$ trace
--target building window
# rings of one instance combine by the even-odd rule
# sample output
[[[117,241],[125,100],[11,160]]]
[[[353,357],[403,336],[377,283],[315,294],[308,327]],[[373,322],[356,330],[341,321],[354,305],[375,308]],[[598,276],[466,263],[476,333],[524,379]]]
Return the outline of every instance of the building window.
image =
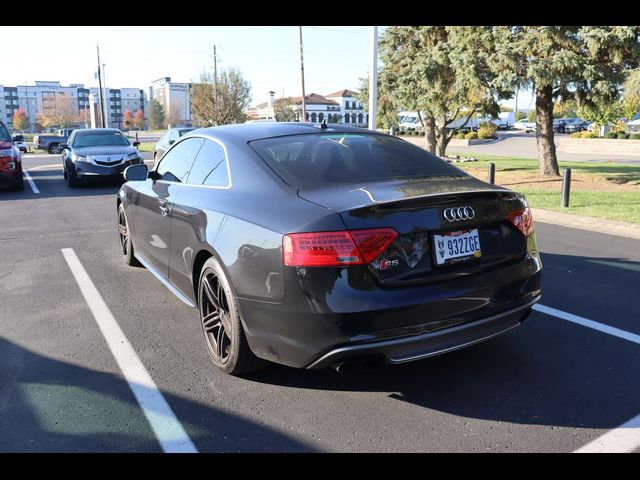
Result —
[[[345,118],[345,122],[346,124],[350,123],[350,114],[348,113],[346,113],[344,117]]]
[[[311,115],[311,122],[313,123],[317,123],[317,115],[314,111]]]
[[[324,119],[324,115],[321,111],[318,116],[318,122],[322,122]]]
[[[345,103],[345,109],[348,109],[346,110],[350,109],[350,103],[351,102],[347,101]]]
[[[363,123],[363,115],[364,114],[360,113],[358,115],[358,123]]]

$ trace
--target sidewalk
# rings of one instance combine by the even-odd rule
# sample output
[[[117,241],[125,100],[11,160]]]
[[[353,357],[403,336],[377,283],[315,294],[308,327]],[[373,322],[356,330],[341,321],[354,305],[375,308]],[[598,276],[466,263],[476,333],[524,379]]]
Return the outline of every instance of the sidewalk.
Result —
[[[545,210],[532,208],[534,222],[549,223],[567,227],[596,232],[640,240],[640,224],[617,221],[585,216]]]

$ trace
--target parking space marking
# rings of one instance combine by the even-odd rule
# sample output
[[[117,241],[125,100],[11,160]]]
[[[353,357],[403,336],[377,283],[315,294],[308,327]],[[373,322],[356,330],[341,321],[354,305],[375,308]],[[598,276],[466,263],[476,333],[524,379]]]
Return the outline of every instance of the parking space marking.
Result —
[[[536,311],[549,315],[599,331],[640,345],[640,335],[629,332],[597,322],[569,313],[539,304],[535,304],[532,308]]]
[[[574,453],[625,453],[634,451],[640,447],[640,415],[639,415],[621,425],[580,448],[574,451]]]
[[[169,453],[197,453],[198,451],[136,353],[72,248],[65,248],[61,251],[100,330],[123,375],[149,423],[164,452]]]
[[[39,194],[40,192],[32,178],[29,174],[27,170],[23,170],[24,177],[26,178],[34,194]]]

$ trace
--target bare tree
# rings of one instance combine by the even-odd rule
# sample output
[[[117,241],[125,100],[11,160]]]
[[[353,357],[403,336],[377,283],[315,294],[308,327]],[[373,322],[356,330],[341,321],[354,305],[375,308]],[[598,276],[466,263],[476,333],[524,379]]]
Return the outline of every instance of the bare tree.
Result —
[[[249,82],[244,79],[239,71],[230,68],[218,74],[216,83],[211,73],[205,72],[201,74],[200,83],[194,84],[191,91],[191,101],[193,113],[198,124],[205,126],[220,125],[243,122],[246,118],[245,110],[251,99],[251,87]]]

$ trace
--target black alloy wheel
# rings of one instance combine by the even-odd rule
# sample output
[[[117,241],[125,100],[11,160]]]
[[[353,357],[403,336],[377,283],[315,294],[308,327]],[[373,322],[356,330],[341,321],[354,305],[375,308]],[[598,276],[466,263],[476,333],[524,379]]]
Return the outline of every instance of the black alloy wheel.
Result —
[[[118,210],[118,234],[121,251],[124,257],[126,264],[132,266],[139,266],[140,264],[133,253],[133,246],[126,216],[123,205],[121,204]]]
[[[200,277],[198,293],[200,320],[206,346],[215,366],[224,372],[235,375],[243,374],[259,368],[263,362],[252,353],[243,330],[237,305],[232,293],[228,282],[219,264],[214,258],[210,258],[205,263]]]

